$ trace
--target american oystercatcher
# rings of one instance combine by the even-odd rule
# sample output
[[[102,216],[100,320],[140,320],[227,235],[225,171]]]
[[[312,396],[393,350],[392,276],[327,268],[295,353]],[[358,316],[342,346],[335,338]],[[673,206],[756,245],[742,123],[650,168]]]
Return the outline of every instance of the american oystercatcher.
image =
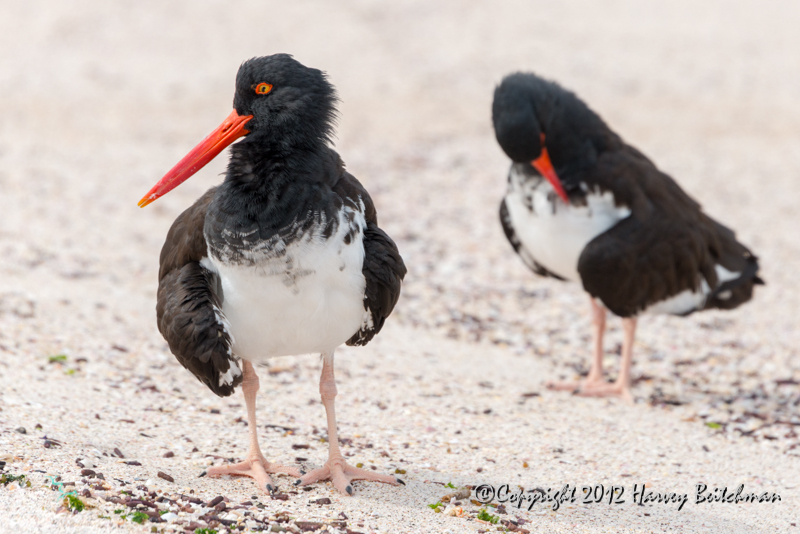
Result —
[[[244,138],[234,145],[223,184],[211,189],[173,222],[161,252],[157,304],[158,327],[178,361],[218,396],[229,396],[240,383],[245,397],[250,436],[248,457],[239,464],[208,468],[209,476],[242,475],[254,478],[262,490],[275,491],[270,472],[301,476],[297,469],[267,462],[258,445],[254,400],[260,383],[253,365],[275,356],[320,353],[323,364],[319,390],[327,415],[329,457],[325,465],[302,476],[294,484],[299,485],[330,479],[341,493],[353,495],[351,480],[369,480],[398,485],[400,479],[349,466],[339,450],[335,412],[334,349],[343,343],[365,346],[380,330],[397,302],[406,268],[393,240],[378,227],[375,207],[366,189],[346,170],[338,154],[330,147],[337,97],[324,72],[304,66],[286,53],[246,60],[238,70],[232,114],[160,180],[139,203],[142,208],[182,183],[238,138]]]
[[[710,308],[731,309],[751,299],[754,284],[764,284],[758,275],[757,258],[736,239],[732,231],[707,216],[690,196],[635,148],[626,144],[606,123],[572,92],[530,73],[516,73],[505,77],[494,93],[492,113],[496,139],[512,161],[508,179],[508,189],[500,208],[500,219],[508,240],[529,268],[540,275],[582,283],[591,298],[594,339],[592,363],[588,377],[580,383],[550,383],[553,389],[571,389],[590,396],[619,396],[631,401],[630,384],[632,350],[637,317],[644,312],[683,315]],[[613,384],[603,380],[602,343],[607,310],[623,318],[624,335],[620,373]]]

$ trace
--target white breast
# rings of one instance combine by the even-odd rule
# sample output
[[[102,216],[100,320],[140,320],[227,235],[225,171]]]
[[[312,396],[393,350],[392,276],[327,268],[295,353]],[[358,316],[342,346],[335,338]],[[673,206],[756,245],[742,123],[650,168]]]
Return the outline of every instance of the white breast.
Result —
[[[325,239],[320,230],[307,233],[301,240],[271,244],[271,250],[285,249],[285,254],[278,257],[265,251],[264,258],[251,265],[240,265],[222,262],[210,256],[202,261],[205,266],[219,273],[224,297],[223,312],[228,321],[233,339],[233,350],[236,355],[250,361],[257,361],[277,356],[324,352],[333,349],[348,340],[365,322],[364,294],[366,282],[362,272],[364,256],[363,231],[366,227],[363,212],[344,208],[339,215],[339,224],[335,234]],[[343,239],[352,227],[347,219],[348,212],[355,215],[353,221],[360,229],[347,245]]]
[[[585,206],[568,205],[558,198],[551,184],[543,179],[522,174],[513,166],[510,175],[509,187],[505,200],[511,221],[518,238],[531,257],[549,271],[569,280],[580,282],[577,266],[580,255],[587,244],[593,239],[630,215],[630,209],[625,206],[616,206],[612,192],[588,191]]]

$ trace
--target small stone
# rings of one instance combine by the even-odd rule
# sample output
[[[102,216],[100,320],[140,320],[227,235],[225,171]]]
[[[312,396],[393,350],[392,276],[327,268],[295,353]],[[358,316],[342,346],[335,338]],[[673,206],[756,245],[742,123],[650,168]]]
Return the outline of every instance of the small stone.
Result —
[[[208,502],[207,507],[212,508],[216,506],[218,504],[223,501],[223,496],[218,496]]]
[[[21,434],[27,434],[27,432],[25,428],[23,427],[19,427],[15,429],[16,431],[17,432]]]
[[[170,458],[174,457],[174,453],[172,451],[168,451],[162,456],[165,458]]]
[[[322,523],[311,522],[305,521],[296,521],[295,524],[301,531],[306,532],[312,532],[317,530],[323,526]]]
[[[174,482],[174,478],[168,474],[165,473],[161,471],[158,471],[157,474],[158,477],[168,481],[170,482]]]
[[[94,470],[86,468],[81,470],[81,475],[83,476],[92,477],[96,476],[96,472]]]
[[[286,528],[277,523],[273,523],[270,528],[271,533],[272,532],[286,532]]]
[[[332,502],[330,498],[324,497],[326,498],[321,498],[314,501],[314,503],[318,504],[319,505],[325,505],[332,504]]]
[[[125,457],[119,448],[114,448],[114,451],[113,451],[116,456],[120,458],[124,458]]]
[[[168,512],[168,513],[162,515],[161,518],[166,521],[169,522],[173,521],[178,518],[178,515],[172,512]]]

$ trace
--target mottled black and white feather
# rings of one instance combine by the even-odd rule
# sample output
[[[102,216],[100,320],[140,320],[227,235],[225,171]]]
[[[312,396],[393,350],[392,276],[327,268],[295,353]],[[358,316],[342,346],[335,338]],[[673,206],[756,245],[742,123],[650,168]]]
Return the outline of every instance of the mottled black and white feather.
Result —
[[[224,316],[221,311],[223,296],[218,276],[200,264],[206,250],[202,229],[208,205],[216,192],[214,187],[179,216],[171,227],[161,253],[157,307],[157,321],[158,327],[178,361],[219,396],[230,396],[242,380],[242,373],[236,358],[232,353],[232,340]]]

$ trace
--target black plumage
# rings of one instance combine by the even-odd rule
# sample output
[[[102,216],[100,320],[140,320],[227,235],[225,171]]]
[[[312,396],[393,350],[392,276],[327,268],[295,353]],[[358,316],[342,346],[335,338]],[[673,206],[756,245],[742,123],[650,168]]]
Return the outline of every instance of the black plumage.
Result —
[[[241,374],[230,384],[220,384],[218,378],[222,374],[227,373],[232,365],[239,367],[232,355],[230,335],[219,322],[219,316],[224,296],[220,285],[219,276],[201,265],[200,261],[206,254],[206,243],[201,230],[208,206],[216,191],[213,187],[176,219],[169,231],[161,253],[156,311],[158,328],[168,343],[171,351],[182,365],[219,396],[230,396],[242,380]]]
[[[272,465],[260,454],[255,427],[255,397],[259,381],[252,364],[274,356],[320,352],[324,358],[320,390],[329,417],[330,459],[326,465],[305,475],[299,482],[308,483],[330,478],[344,494],[353,494],[349,480],[362,479],[398,484],[397,479],[346,465],[338,449],[333,403],[336,390],[333,375],[333,350],[341,344],[365,345],[380,331],[397,302],[406,268],[394,242],[379,226],[373,201],[362,185],[346,171],[340,156],[330,147],[336,113],[337,94],[324,73],[304,66],[286,54],[249,59],[241,65],[237,77],[233,111],[226,121],[194,149],[141,200],[143,207],[185,180],[236,139],[223,184],[210,190],[174,221],[161,253],[157,310],[158,326],[179,362],[218,395],[229,396],[241,383],[247,405],[252,442],[247,459],[239,464],[208,469],[208,475],[238,474],[254,477],[263,489],[274,490],[269,473],[300,474],[296,469]]]
[[[632,318],[651,308],[682,315],[709,308],[732,309],[751,299],[754,285],[763,284],[758,274],[758,259],[735,238],[734,232],[709,217],[694,200],[638,150],[624,142],[604,121],[573,93],[532,73],[518,73],[507,76],[495,90],[492,112],[497,141],[513,162],[509,176],[509,192],[500,207],[500,220],[507,238],[526,264],[537,274],[581,282],[586,292],[619,317]],[[572,242],[559,242],[561,228]],[[596,326],[601,326],[601,339],[604,319],[596,319]],[[574,258],[568,252],[580,244]],[[630,342],[636,323],[630,323]]]

